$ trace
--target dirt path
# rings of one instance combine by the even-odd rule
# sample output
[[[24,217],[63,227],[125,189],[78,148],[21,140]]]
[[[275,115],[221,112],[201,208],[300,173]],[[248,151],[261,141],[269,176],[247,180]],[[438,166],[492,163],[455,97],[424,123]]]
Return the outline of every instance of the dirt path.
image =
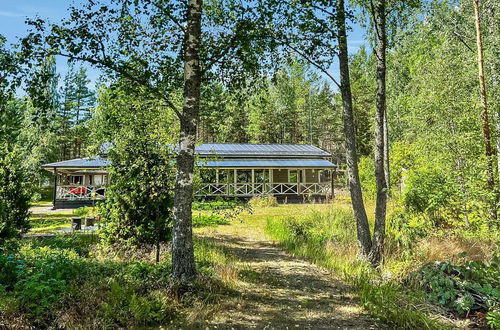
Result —
[[[234,232],[232,226],[221,226],[216,229],[199,234],[215,241],[226,248],[240,260],[241,268],[239,276],[241,283],[238,290],[242,294],[236,300],[223,303],[220,310],[206,325],[213,328],[228,329],[256,328],[261,329],[375,329],[380,328],[363,310],[357,303],[345,285],[340,281],[335,279],[326,271],[306,261],[295,258],[265,239],[258,238],[262,236],[255,232],[255,228],[247,227],[243,224]]]

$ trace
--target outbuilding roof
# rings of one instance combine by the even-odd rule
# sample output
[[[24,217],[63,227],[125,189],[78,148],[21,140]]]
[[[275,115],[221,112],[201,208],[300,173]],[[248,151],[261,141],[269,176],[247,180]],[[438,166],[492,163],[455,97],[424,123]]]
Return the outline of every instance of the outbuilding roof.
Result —
[[[51,163],[42,165],[42,167],[47,169],[58,168],[76,169],[85,168],[102,168],[110,165],[110,161],[104,158],[98,156],[91,158],[82,158],[67,160],[59,162]]]

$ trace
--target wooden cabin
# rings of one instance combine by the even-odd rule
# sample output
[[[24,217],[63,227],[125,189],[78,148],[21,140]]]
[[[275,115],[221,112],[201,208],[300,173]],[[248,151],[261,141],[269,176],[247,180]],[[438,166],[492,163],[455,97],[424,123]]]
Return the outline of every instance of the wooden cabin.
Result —
[[[201,167],[201,183],[197,188],[196,195],[212,198],[219,196],[246,198],[261,195],[274,195],[280,200],[296,202],[329,197],[333,192],[333,172],[336,167],[330,160],[332,154],[311,145],[297,144],[238,144],[210,143],[197,146],[195,150],[197,157],[197,166]],[[75,159],[42,165],[44,169],[54,172],[54,208],[72,208],[93,204],[106,198],[106,185],[110,182],[105,168],[110,164],[105,155],[93,158]]]

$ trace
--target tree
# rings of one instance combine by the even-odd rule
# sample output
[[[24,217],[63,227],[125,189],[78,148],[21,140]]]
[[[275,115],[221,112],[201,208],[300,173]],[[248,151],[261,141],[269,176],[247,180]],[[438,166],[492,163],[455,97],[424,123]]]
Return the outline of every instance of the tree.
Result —
[[[375,128],[375,173],[377,193],[376,198],[375,221],[372,246],[370,253],[370,260],[374,265],[378,265],[382,257],[385,233],[386,211],[388,188],[387,184],[388,168],[385,164],[386,156],[385,150],[386,146],[386,138],[387,134],[385,130],[386,126],[386,58],[387,39],[386,26],[386,5],[385,0],[376,0],[375,3],[371,2],[372,14],[375,27],[376,41],[377,46],[375,52],[377,60],[377,82],[376,105]]]
[[[69,63],[69,67],[68,72],[64,78],[61,93],[62,101],[58,112],[60,123],[60,137],[62,145],[60,159],[80,158],[82,151],[87,143],[88,134],[86,124],[91,115],[91,108],[95,106],[95,92],[88,87],[90,81],[87,76],[86,69],[82,67],[75,71],[74,63]]]
[[[363,200],[358,167],[358,158],[356,146],[352,97],[350,84],[348,50],[347,44],[346,23],[346,14],[343,0],[338,0],[337,9],[337,20],[340,74],[340,88],[342,99],[344,114],[344,130],[346,150],[346,160],[349,172],[349,185],[353,210],[356,217],[358,241],[362,256],[367,257],[371,250],[372,244],[367,215]]]
[[[42,164],[53,162],[57,160],[59,152],[58,134],[59,126],[59,122],[57,112],[59,105],[59,97],[57,89],[59,77],[56,71],[56,65],[54,56],[47,56],[37,63],[33,70],[30,71],[31,76],[27,83],[27,96],[24,100],[24,111],[22,129],[18,138],[20,146],[25,154],[25,165],[37,187],[41,187],[48,175],[47,171],[41,168]]]
[[[149,244],[157,244],[157,261],[159,261],[159,243],[167,241],[171,232],[174,172],[172,167],[175,156],[172,146],[172,136],[165,136],[163,126],[172,124],[173,120],[160,105],[143,101],[139,92],[134,93],[121,84],[117,84],[101,91],[100,102],[91,125],[95,141],[112,143],[107,155],[111,163],[108,169],[108,176],[113,178],[106,192],[106,200],[102,207],[104,220],[106,225],[102,232],[103,241],[105,245],[115,246],[119,248],[138,247]]]
[[[31,20],[34,29],[23,42],[24,52],[36,57],[48,51],[75,60],[84,61],[101,68],[112,77],[126,78],[131,87],[142,87],[150,98],[160,100],[178,116],[180,124],[174,219],[173,261],[174,265],[173,277],[177,280],[193,280],[196,274],[192,247],[191,228],[192,181],[194,162],[193,151],[196,140],[196,131],[200,100],[200,86],[202,81],[218,80],[228,85],[246,82],[246,73],[259,71],[264,65],[272,67],[273,61],[262,63],[260,56],[274,46],[267,39],[271,27],[268,23],[274,11],[236,1],[206,2],[202,10],[202,1],[181,1],[148,0],[136,1],[117,0],[108,5],[94,1],[86,3],[80,8],[70,7],[71,18],[48,28],[42,19]],[[183,89],[183,105],[180,109],[175,95]],[[201,32],[201,16],[206,28]]]
[[[7,243],[14,239],[20,239],[22,234],[26,233],[30,227],[28,222],[30,203],[32,194],[22,165],[23,159],[20,150],[4,144],[0,144],[0,251],[8,247]]]
[[[491,137],[489,120],[487,95],[485,78],[484,61],[484,53],[483,46],[481,25],[480,4],[480,0],[472,0],[473,4],[475,17],[476,39],[477,50],[478,68],[479,75],[480,95],[482,109],[481,114],[483,138],[485,153],[487,160],[487,180],[488,188],[493,195],[496,195],[494,172],[493,168],[494,154],[491,144]],[[493,222],[497,219],[497,198],[495,197],[491,203],[491,209],[490,211]]]
[[[15,90],[19,83],[16,76],[19,72],[18,60],[14,54],[4,47],[5,39],[0,35],[0,252],[13,247],[12,240],[19,239],[30,227],[28,222],[30,202],[32,193],[26,175],[26,171],[23,165],[25,160],[22,152],[18,146],[18,138],[22,128],[23,108],[14,97]]]

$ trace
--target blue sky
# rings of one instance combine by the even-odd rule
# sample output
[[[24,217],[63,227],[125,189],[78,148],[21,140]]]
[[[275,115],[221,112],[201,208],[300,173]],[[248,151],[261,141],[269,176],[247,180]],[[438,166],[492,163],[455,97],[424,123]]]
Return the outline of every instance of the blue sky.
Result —
[[[4,35],[7,39],[8,43],[12,43],[16,42],[17,38],[25,35],[27,30],[25,19],[28,17],[32,18],[37,15],[53,22],[56,22],[67,15],[67,6],[74,2],[71,0],[0,0],[0,34]],[[352,31],[349,34],[349,53],[352,54],[356,52],[360,46],[366,44],[364,37],[364,30],[358,26],[354,26]],[[63,77],[68,69],[65,60],[58,58],[58,71]],[[87,67],[89,77],[94,84],[100,73],[95,69]],[[338,78],[338,64],[334,63],[331,68],[330,72],[334,77]]]

